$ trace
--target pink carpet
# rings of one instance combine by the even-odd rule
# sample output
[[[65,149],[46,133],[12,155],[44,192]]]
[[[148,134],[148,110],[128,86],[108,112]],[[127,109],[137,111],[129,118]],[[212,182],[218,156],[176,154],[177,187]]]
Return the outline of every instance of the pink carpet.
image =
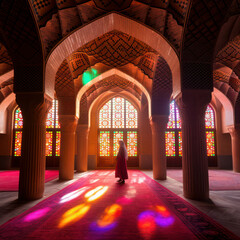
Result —
[[[236,173],[232,171],[228,170],[209,170],[209,186],[210,190],[216,191],[227,190],[240,190],[240,173]],[[183,182],[182,175],[182,170],[180,169],[168,169],[167,172],[167,176],[176,180],[180,182]]]
[[[136,170],[129,170],[129,178],[124,185],[116,183],[113,170],[95,171],[83,174],[81,178],[72,184],[23,213],[9,221],[0,227],[0,239],[8,239],[21,240],[26,239],[49,240],[63,240],[67,239],[82,240],[128,240],[140,239],[144,240],[159,239],[172,239],[176,240],[195,239],[221,239],[230,240],[240,239],[191,205],[150,178],[141,172]]]
[[[11,170],[9,171],[4,171],[0,172],[0,191],[18,191],[19,177],[19,170]],[[58,177],[59,173],[59,171],[57,170],[46,170],[45,173],[45,182],[51,181],[52,180]]]

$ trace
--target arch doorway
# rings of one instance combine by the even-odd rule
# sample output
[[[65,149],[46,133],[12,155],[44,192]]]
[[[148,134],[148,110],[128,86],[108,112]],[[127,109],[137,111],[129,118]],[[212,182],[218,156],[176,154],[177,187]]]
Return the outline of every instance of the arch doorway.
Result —
[[[116,158],[118,151],[118,142],[121,138],[125,142],[127,149],[129,158],[126,164],[130,167],[139,167],[138,148],[138,112],[134,105],[127,100],[121,97],[114,97],[103,105],[100,110],[98,116],[98,156],[97,167],[115,167]]]

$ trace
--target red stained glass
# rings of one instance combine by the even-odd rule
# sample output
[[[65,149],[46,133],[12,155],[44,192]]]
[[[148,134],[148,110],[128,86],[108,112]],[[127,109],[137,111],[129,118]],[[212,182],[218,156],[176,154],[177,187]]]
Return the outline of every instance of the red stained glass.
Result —
[[[108,131],[100,131],[100,137],[99,142],[100,150],[99,148],[100,152],[100,156],[110,156],[110,132]]]
[[[46,156],[52,156],[52,147],[53,135],[52,131],[47,131],[46,134]]]
[[[119,97],[112,99],[113,109],[112,114],[113,128],[124,128],[124,99]]]
[[[137,111],[132,104],[127,101],[126,102],[126,128],[137,128],[138,126],[138,122],[137,124],[138,118],[138,116]]]
[[[215,144],[214,135],[214,131],[206,131],[206,135],[207,151],[207,156],[215,156]]]
[[[14,156],[21,156],[21,152],[22,138],[22,131],[16,131],[15,134],[15,141],[14,152]]]
[[[175,128],[175,103],[173,100],[170,105],[170,109],[169,120],[167,126],[168,129],[171,129]]]
[[[60,147],[61,137],[61,133],[62,132],[58,131],[56,133],[56,156],[60,156]]]
[[[205,113],[205,126],[207,129],[211,129],[215,128],[214,119],[214,112],[212,108],[208,105],[206,110]]]
[[[179,139],[179,156],[182,156],[182,132],[179,132],[179,137],[178,135]]]
[[[127,146],[128,156],[137,156],[137,131],[128,131],[127,134]]]
[[[18,107],[15,112],[15,126],[14,124],[15,128],[23,128],[23,120],[22,113],[19,107]]]
[[[123,140],[123,131],[114,131],[113,134],[113,155],[116,156],[117,156],[119,148],[119,140]]]
[[[175,150],[175,132],[173,131],[168,131],[170,132],[165,132],[165,136],[166,152],[166,156],[174,156],[176,155]]]
[[[107,102],[101,109],[99,113],[99,128],[111,128],[111,100]]]

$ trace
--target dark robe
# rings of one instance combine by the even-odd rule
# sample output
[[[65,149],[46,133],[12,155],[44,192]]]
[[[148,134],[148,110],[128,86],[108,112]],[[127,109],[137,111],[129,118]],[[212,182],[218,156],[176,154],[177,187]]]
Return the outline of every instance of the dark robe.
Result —
[[[115,171],[115,175],[116,179],[118,177],[121,179],[128,179],[127,166],[126,160],[124,152],[124,148],[120,148],[117,156],[117,162]]]

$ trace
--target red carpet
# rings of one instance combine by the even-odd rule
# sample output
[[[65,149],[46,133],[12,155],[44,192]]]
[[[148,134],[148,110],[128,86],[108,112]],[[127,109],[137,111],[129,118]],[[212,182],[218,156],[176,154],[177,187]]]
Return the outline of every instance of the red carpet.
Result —
[[[209,189],[214,191],[229,190],[240,190],[240,173],[236,173],[232,171],[228,170],[209,170]],[[181,169],[168,169],[167,172],[167,176],[176,180],[180,182],[183,182],[182,171]]]
[[[129,178],[124,185],[116,183],[113,170],[106,171],[94,171],[83,175],[79,180],[50,197],[44,200],[32,208],[1,226],[0,229],[0,239],[12,239],[16,240],[25,239],[31,239],[44,240],[42,239],[61,240],[65,239],[92,240],[105,239],[112,240],[127,239],[131,240],[140,239],[146,240],[157,239],[172,239],[177,240],[182,239],[186,240],[193,239],[240,239],[191,205],[150,178],[139,171],[129,170]]]
[[[19,170],[12,170],[10,171],[4,171],[0,172],[0,191],[18,191],[19,177]],[[59,173],[59,171],[57,170],[46,170],[45,173],[45,182],[51,181],[52,180],[58,177]]]

